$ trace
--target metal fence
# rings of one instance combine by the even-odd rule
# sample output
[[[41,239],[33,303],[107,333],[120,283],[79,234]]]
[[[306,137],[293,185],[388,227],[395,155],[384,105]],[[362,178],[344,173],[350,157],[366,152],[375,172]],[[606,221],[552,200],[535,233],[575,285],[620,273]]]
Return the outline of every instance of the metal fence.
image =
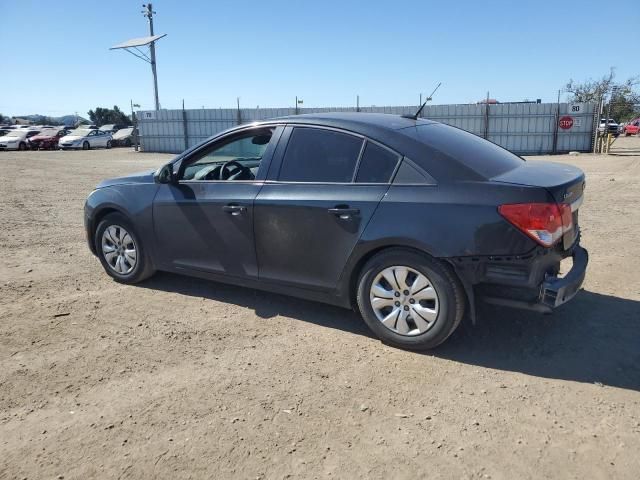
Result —
[[[591,152],[597,111],[595,104],[539,103],[507,103],[503,104],[453,105],[429,105],[423,110],[422,117],[458,127],[489,140],[519,154],[535,155],[573,151]],[[383,107],[301,108],[297,110],[293,108],[219,109],[201,109],[142,111],[137,113],[141,145],[144,151],[178,153],[221,131],[243,123],[296,114],[331,112],[368,112],[398,114],[414,114],[417,106],[390,106]]]

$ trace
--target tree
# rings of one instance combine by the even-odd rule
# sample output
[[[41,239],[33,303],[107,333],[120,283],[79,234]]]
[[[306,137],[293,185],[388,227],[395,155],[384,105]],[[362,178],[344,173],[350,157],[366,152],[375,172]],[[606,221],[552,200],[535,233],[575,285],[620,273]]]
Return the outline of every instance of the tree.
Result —
[[[621,83],[615,83],[615,69],[611,67],[609,74],[597,80],[590,79],[583,82],[577,82],[572,79],[566,84],[565,89],[570,95],[569,100],[576,103],[589,102],[603,102],[604,109],[605,113],[610,107],[611,117],[619,121],[623,121],[628,120],[635,115],[634,105],[640,103],[640,94],[636,91],[636,87],[640,84],[640,77],[636,76],[632,77]]]
[[[126,125],[130,124],[130,119],[125,113],[121,111],[117,105],[114,105],[113,109],[98,107],[94,110],[90,110],[88,113],[90,119],[95,125],[100,126],[107,124],[122,124]]]

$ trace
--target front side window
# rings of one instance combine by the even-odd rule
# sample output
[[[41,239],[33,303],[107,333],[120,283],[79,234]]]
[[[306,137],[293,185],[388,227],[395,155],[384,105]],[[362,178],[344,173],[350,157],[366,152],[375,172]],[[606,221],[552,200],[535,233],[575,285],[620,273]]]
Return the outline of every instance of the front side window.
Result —
[[[325,183],[347,183],[352,181],[356,163],[359,156],[363,140],[352,135],[331,130],[302,127],[296,127],[292,133],[284,157],[279,176],[280,181],[306,182]]]
[[[274,129],[269,127],[258,131],[254,130],[222,143],[218,143],[211,148],[197,154],[190,159],[182,174],[182,180],[254,180],[258,172],[262,158],[271,139]]]
[[[399,156],[393,152],[383,147],[368,141],[359,164],[356,182],[361,183],[388,183],[393,172],[399,160]]]

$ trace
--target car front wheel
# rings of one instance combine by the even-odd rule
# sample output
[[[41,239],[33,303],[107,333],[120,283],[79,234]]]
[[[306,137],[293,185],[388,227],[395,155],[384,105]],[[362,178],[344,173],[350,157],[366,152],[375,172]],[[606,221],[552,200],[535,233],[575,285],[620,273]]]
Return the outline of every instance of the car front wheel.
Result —
[[[89,142],[85,141],[84,143],[83,141],[82,149],[84,150],[88,150],[90,149],[90,145]]]
[[[363,269],[358,282],[357,302],[360,313],[369,327],[383,342],[393,346],[413,350],[425,350],[433,348],[445,341],[454,331],[461,321],[465,304],[462,288],[459,281],[448,266],[419,252],[407,249],[394,248],[381,252],[369,260]]]
[[[139,282],[153,275],[154,270],[142,243],[133,226],[125,216],[117,213],[113,213],[106,216],[99,224],[96,230],[94,240],[96,251],[105,271],[116,280],[123,283],[131,284]]]

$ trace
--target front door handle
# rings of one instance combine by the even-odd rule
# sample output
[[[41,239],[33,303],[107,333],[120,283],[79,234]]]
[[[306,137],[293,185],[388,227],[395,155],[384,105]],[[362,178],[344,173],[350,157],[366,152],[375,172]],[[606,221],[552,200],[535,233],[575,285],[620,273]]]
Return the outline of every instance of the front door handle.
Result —
[[[328,213],[337,216],[341,219],[346,220],[350,218],[359,214],[360,210],[356,208],[342,207],[337,207],[328,209]]]
[[[229,213],[234,216],[240,215],[241,214],[247,210],[247,206],[235,205],[226,205],[222,207],[225,212]]]

